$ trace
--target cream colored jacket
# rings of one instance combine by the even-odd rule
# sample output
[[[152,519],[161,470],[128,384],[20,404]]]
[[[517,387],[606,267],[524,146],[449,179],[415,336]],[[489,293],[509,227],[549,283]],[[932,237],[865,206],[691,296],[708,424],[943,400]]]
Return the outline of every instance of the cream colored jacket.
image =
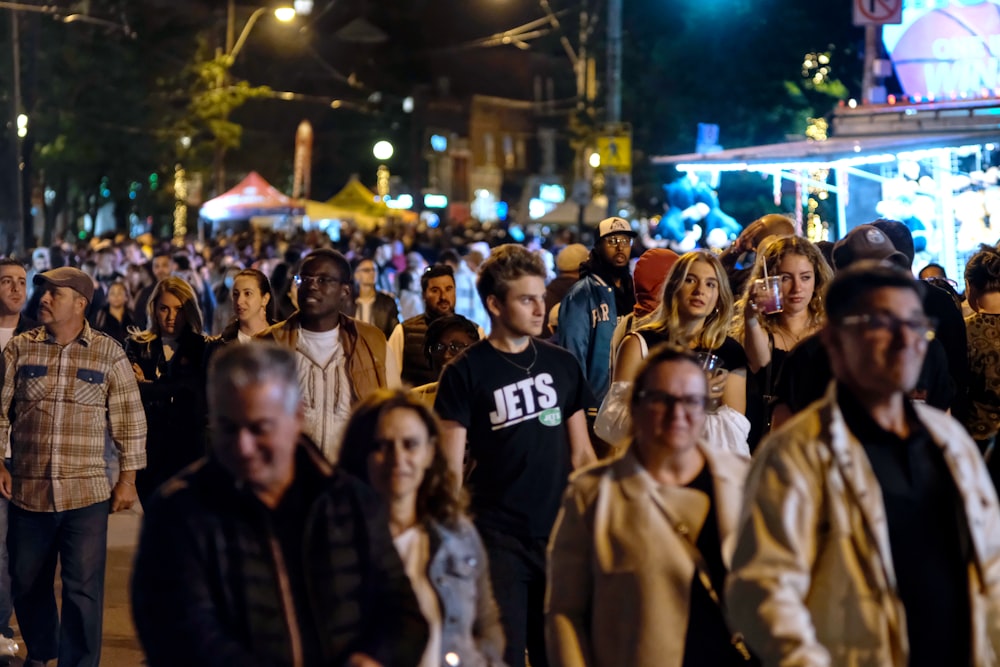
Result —
[[[628,449],[620,458],[602,461],[573,475],[550,540],[546,605],[547,648],[552,667],[679,667],[683,661],[691,585],[697,570],[677,531],[703,524],[708,510],[707,496],[687,488],[660,488]],[[716,518],[723,546],[723,560],[727,565],[748,462],[732,453],[702,448],[714,480]]]
[[[880,488],[863,447],[848,430],[835,400],[835,387],[832,383],[825,397],[802,412],[765,442],[751,465],[727,590],[731,621],[743,631],[751,649],[768,665],[792,666],[907,667],[908,642],[903,608],[897,594],[888,530]],[[1000,636],[1000,519],[997,498],[977,448],[959,423],[941,411],[916,403],[916,413],[942,451],[963,503],[970,541],[969,572],[974,664],[978,667],[996,665]]]

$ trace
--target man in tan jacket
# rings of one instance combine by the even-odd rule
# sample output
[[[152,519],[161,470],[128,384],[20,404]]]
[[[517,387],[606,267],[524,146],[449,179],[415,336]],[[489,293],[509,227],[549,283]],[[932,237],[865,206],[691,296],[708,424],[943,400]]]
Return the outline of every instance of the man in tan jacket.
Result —
[[[295,280],[298,290],[299,310],[286,321],[274,325],[259,335],[295,350],[304,408],[304,432],[314,440],[331,463],[336,463],[339,454],[341,434],[353,405],[377,389],[400,386],[399,370],[392,355],[388,355],[385,335],[375,327],[345,315],[342,311],[349,302],[352,279],[350,263],[337,251],[319,248],[304,259]]]
[[[826,294],[828,324],[822,335],[835,377],[823,399],[810,406],[764,442],[751,465],[727,590],[731,621],[765,665],[911,667],[993,665],[1000,646],[1000,518],[996,495],[976,446],[958,423],[945,413],[904,397],[915,385],[935,324],[922,311],[920,287],[908,273],[879,263],[861,262],[839,273]]]

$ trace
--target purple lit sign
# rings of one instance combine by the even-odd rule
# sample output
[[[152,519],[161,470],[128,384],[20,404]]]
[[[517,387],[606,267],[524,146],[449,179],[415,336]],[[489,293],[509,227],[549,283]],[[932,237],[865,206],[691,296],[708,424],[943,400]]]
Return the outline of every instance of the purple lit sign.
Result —
[[[883,26],[883,40],[905,94],[916,100],[941,100],[1000,96],[1000,0],[904,0],[902,24]]]

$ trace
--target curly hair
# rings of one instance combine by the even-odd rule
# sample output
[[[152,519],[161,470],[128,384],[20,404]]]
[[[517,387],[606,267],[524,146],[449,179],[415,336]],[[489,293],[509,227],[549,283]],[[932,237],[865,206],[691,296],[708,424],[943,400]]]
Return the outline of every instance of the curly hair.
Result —
[[[487,298],[494,295],[500,302],[504,302],[510,289],[509,283],[526,276],[546,278],[547,271],[540,257],[518,244],[505,244],[492,249],[489,258],[480,266],[477,289],[484,307],[488,308]]]
[[[713,350],[721,346],[727,335],[733,311],[733,296],[728,278],[720,261],[712,252],[704,250],[697,250],[684,254],[673,264],[664,283],[661,302],[654,314],[650,323],[641,329],[667,333],[680,344],[689,344],[693,342],[695,347]],[[718,285],[718,296],[715,308],[705,320],[701,329],[692,341],[680,340],[680,333],[683,329],[676,296],[684,284],[693,265],[699,261],[707,263],[713,269]]]
[[[441,428],[438,419],[430,409],[404,391],[381,389],[370,395],[355,407],[344,432],[338,465],[347,472],[370,484],[368,472],[368,458],[376,449],[375,435],[381,419],[392,410],[398,408],[414,411],[427,428],[429,439],[435,449],[433,459],[422,480],[417,493],[416,512],[418,520],[432,519],[453,528],[464,514],[468,501],[466,493],[460,489],[450,470],[440,443]]]
[[[833,278],[833,271],[817,246],[805,238],[794,236],[787,236],[773,240],[760,250],[750,276],[747,280],[744,291],[736,305],[731,335],[740,342],[744,342],[745,332],[745,319],[742,315],[753,290],[754,281],[763,278],[766,269],[766,275],[778,275],[778,267],[789,255],[798,255],[806,258],[812,266],[814,277],[814,290],[807,309],[810,315],[809,326],[819,326],[824,322],[826,316],[824,302],[826,291]],[[759,318],[762,325],[768,332],[772,332],[777,321],[781,316],[781,312],[772,314],[760,314]]]
[[[138,342],[143,343],[149,342],[159,337],[161,333],[156,315],[157,304],[164,293],[169,293],[181,302],[186,321],[187,328],[195,334],[202,334],[203,328],[203,321],[197,298],[193,289],[183,278],[171,276],[160,281],[154,288],[146,305],[148,328],[143,331],[130,330],[131,337]]]

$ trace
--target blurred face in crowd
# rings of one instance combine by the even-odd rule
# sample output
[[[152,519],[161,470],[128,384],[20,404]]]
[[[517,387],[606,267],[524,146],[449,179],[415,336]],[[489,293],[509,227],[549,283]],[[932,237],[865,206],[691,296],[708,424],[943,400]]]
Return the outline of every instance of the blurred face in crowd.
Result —
[[[823,331],[823,340],[831,360],[831,367],[836,378],[861,395],[885,397],[901,392],[908,392],[915,388],[929,343],[933,336],[931,321],[925,315],[922,304],[915,291],[907,288],[884,287],[872,290],[862,303],[857,313],[843,318],[841,322],[831,322]]]
[[[216,396],[215,407],[211,418],[213,430],[212,447],[219,462],[238,480],[245,483],[257,494],[271,496],[284,490],[290,484],[294,474],[294,455],[302,425],[301,408],[288,406],[288,388],[280,379],[246,385],[242,388],[227,387]]]
[[[503,302],[494,295],[488,297],[487,302],[490,313],[497,320],[496,324],[505,329],[510,336],[537,336],[541,333],[546,314],[544,298],[546,289],[544,279],[537,276],[524,276],[508,283],[509,290]]]
[[[424,301],[427,314],[435,317],[454,313],[456,300],[454,279],[450,276],[438,276],[429,280],[426,289],[423,294]]]
[[[611,234],[600,239],[598,245],[601,256],[605,263],[616,268],[623,268],[628,265],[631,254],[633,238],[626,234]]]
[[[172,259],[168,256],[158,256],[153,258],[152,265],[152,270],[157,281],[160,281],[170,276],[173,270],[173,264]]]
[[[694,448],[705,427],[705,405],[708,390],[705,373],[697,364],[685,359],[675,359],[660,363],[646,373],[642,388],[637,390],[637,398],[633,405],[633,432],[640,455],[644,449],[663,447],[678,452]]]
[[[270,299],[270,294],[261,294],[260,286],[257,280],[249,276],[240,276],[233,281],[232,297],[235,316],[241,322],[257,319],[266,319],[266,307]]]
[[[337,318],[350,297],[350,284],[335,261],[326,257],[311,255],[302,264],[297,282],[297,297],[303,325],[309,330],[326,331],[336,326]]]
[[[806,311],[813,297],[815,286],[815,275],[813,266],[810,260],[802,254],[788,254],[778,263],[775,273],[781,277],[782,301],[783,311],[792,314],[798,314]]]
[[[186,317],[184,313],[182,301],[169,292],[163,292],[157,300],[155,308],[155,313],[161,336],[179,336],[186,326]]]
[[[377,492],[384,498],[391,501],[406,500],[415,500],[425,474],[433,461],[436,446],[428,431],[427,426],[416,411],[402,406],[387,411],[380,419],[374,437],[374,449],[369,455],[367,463],[369,479]]]
[[[716,307],[719,296],[719,284],[717,275],[712,265],[707,262],[699,260],[692,263],[687,274],[676,295],[678,312],[682,321],[688,321],[707,318]]]
[[[117,309],[125,306],[127,299],[126,291],[124,285],[117,283],[113,283],[108,290],[108,304],[113,308]]]
[[[19,313],[24,305],[26,297],[26,272],[23,267],[11,265],[0,266],[0,315],[13,315]]]
[[[358,264],[354,272],[354,277],[359,287],[374,287],[377,275],[374,261],[369,259],[365,259]]]
[[[475,342],[463,328],[453,327],[444,331],[437,342],[431,346],[432,367],[439,371],[450,361]]]

